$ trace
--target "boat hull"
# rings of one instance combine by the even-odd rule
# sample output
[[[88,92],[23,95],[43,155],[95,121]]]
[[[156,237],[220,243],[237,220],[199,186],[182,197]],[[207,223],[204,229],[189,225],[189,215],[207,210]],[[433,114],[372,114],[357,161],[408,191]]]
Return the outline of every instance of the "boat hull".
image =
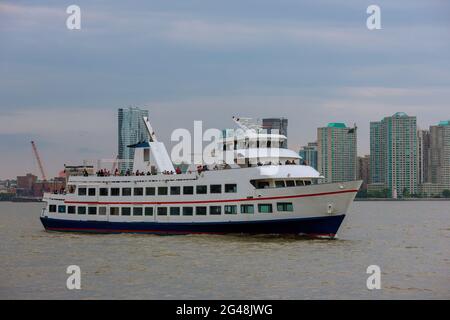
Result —
[[[106,234],[129,233],[169,235],[192,234],[269,234],[292,235],[304,235],[314,237],[319,237],[334,238],[346,215],[339,215],[305,218],[300,218],[269,220],[247,221],[217,222],[198,222],[182,223],[172,222],[168,223],[160,222],[120,222],[98,221],[88,221],[57,219],[46,217],[41,217],[41,221],[46,230],[52,231],[75,232],[100,233]]]

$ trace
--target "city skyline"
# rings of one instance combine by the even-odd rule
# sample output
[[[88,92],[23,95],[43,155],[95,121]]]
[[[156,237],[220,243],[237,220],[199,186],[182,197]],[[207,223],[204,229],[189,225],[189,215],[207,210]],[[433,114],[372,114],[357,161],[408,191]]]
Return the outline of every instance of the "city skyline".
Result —
[[[0,3],[0,37],[2,41],[0,89],[0,177],[4,179],[30,172],[39,173],[28,141],[35,140],[49,176],[56,176],[65,164],[80,164],[83,159],[114,158],[116,154],[116,110],[130,105],[147,109],[160,139],[169,145],[170,133],[178,127],[192,129],[193,120],[204,120],[205,127],[226,128],[233,126],[231,116],[260,118],[283,117],[289,119],[289,147],[295,150],[316,139],[316,128],[331,122],[344,122],[349,126],[358,125],[358,155],[369,154],[369,123],[398,112],[416,116],[419,128],[424,129],[449,119],[450,75],[446,72],[450,65],[450,43],[442,40],[449,36],[448,4],[436,1],[425,4],[418,1],[398,2],[378,1],[382,14],[382,30],[370,31],[365,27],[367,2],[348,1],[340,5],[327,0],[312,4],[283,1],[275,3],[230,1],[226,3],[200,3],[187,6],[181,1],[175,1],[169,5],[161,1],[141,2],[133,9],[123,7],[121,3],[95,4],[85,1],[77,1],[82,11],[82,30],[67,31],[65,6],[51,1],[43,1],[38,5],[30,1]]]

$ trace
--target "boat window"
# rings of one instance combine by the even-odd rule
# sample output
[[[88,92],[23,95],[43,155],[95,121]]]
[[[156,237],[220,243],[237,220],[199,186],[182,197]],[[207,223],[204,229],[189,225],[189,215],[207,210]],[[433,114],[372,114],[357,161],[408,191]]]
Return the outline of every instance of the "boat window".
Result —
[[[258,211],[261,213],[272,213],[273,211],[272,204],[258,204]]]
[[[87,191],[87,189],[85,188],[78,188],[78,195],[81,196],[85,196]]]
[[[88,195],[91,196],[95,196],[96,194],[96,189],[94,188],[89,188],[88,191]]]
[[[237,206],[235,205],[226,205],[225,204],[224,209],[225,214],[237,214]]]
[[[157,215],[160,216],[167,216],[167,207],[158,207],[157,210]]]
[[[299,186],[304,186],[304,181],[302,180],[296,180],[296,185]]]
[[[241,213],[244,214],[253,214],[254,212],[254,205],[250,205],[244,204],[245,205],[241,205]]]
[[[104,207],[99,207],[99,215],[106,215],[106,209],[108,208]]]
[[[86,214],[86,207],[81,207],[80,205],[77,209],[77,213],[80,215],[82,215]]]
[[[170,194],[173,195],[180,195],[181,191],[181,188],[178,186],[171,186],[170,189]]]
[[[88,215],[96,215],[97,213],[97,208],[95,207],[88,207]]]
[[[76,188],[77,187],[73,185],[69,185],[68,188],[68,193],[72,193],[71,194],[75,193]]]
[[[120,189],[118,188],[111,188],[111,196],[119,196],[120,194]]]
[[[193,214],[193,207],[183,207],[183,215],[186,216],[192,216]]]
[[[49,212],[56,212],[56,205],[49,205]]]
[[[225,184],[225,193],[236,193],[237,191],[237,184]]]
[[[99,191],[100,196],[108,196],[108,189],[106,188],[100,188]]]
[[[210,215],[220,215],[221,213],[221,206],[210,206]]]
[[[277,203],[277,210],[280,212],[292,212],[293,210],[293,204],[291,203],[284,202],[282,203]]]
[[[119,207],[111,207],[110,210],[110,215],[113,216],[118,216],[119,214]]]
[[[131,188],[122,188],[122,196],[131,196]]]
[[[276,188],[280,188],[285,187],[285,184],[283,180],[277,180],[279,181],[275,181],[275,186]]]
[[[68,214],[75,214],[76,208],[75,206],[68,206]]]
[[[207,213],[207,208],[206,206],[202,206],[200,207],[196,207],[196,215],[206,215]]]
[[[173,216],[178,216],[180,215],[180,211],[181,211],[179,207],[171,207],[170,210],[170,215]]]
[[[210,193],[221,193],[222,187],[221,185],[210,185]]]
[[[311,181],[307,180],[304,181],[305,185],[311,185]]]
[[[134,188],[134,196],[143,196],[143,188],[141,187],[138,187]]]
[[[192,195],[194,190],[193,186],[184,186],[183,189],[183,194],[187,194]]]
[[[65,213],[66,211],[66,206],[64,205],[59,205],[58,208],[58,213]]]
[[[153,207],[145,207],[145,208],[144,212],[145,216],[152,216],[153,214]]]
[[[155,195],[155,188],[153,187],[146,187],[146,194],[147,196],[152,195],[152,196]]]
[[[131,208],[129,207],[123,207],[122,206],[121,211],[122,216],[130,216],[131,214]]]
[[[207,194],[207,186],[205,185],[197,185],[196,188],[196,193],[199,194]]]
[[[168,188],[166,187],[158,187],[158,195],[167,195],[168,193]]]
[[[295,181],[293,180],[286,180],[286,186],[289,187],[294,187],[295,185]]]
[[[269,188],[270,187],[270,183],[267,181],[260,181],[258,182],[257,183],[257,187],[258,189],[262,189]]]
[[[143,208],[141,207],[134,207],[133,210],[133,216],[142,216],[143,214]]]

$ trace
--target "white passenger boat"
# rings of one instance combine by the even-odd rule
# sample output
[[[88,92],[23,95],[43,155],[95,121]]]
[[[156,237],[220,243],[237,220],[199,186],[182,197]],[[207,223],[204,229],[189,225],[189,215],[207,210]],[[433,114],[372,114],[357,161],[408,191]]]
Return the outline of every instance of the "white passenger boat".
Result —
[[[242,129],[239,134],[222,137],[215,151],[223,151],[226,157],[231,157],[233,163],[218,163],[194,170],[177,174],[163,143],[158,142],[148,119],[144,118],[149,135],[149,140],[135,145],[135,154],[133,166],[134,174],[101,176],[93,175],[69,177],[66,190],[63,194],[45,194],[43,199],[47,204],[40,215],[45,230],[102,233],[197,234],[293,234],[334,238],[362,182],[354,181],[334,183],[319,183],[323,177],[312,167],[303,164],[297,153],[286,148],[286,136],[264,133],[240,120],[235,119]],[[144,174],[135,175],[137,171]]]

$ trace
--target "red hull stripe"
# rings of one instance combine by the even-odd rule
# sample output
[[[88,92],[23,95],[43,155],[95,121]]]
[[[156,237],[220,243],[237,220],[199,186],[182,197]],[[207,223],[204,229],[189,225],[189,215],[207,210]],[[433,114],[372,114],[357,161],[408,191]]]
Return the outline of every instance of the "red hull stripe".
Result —
[[[355,193],[359,190],[348,190],[329,192],[311,194],[307,194],[287,196],[262,197],[254,198],[228,199],[224,200],[186,201],[157,202],[141,202],[137,201],[131,202],[111,202],[93,201],[89,202],[83,201],[64,201],[64,203],[71,204],[95,204],[106,205],[113,204],[122,205],[120,204],[129,205],[135,204],[137,205],[142,204],[140,205],[151,204],[155,205],[168,204],[194,204],[217,203],[235,202],[258,201],[274,200],[283,199],[300,198],[307,197],[311,197],[333,195],[337,194],[350,193]]]
[[[65,228],[61,227],[57,228],[51,227],[46,227],[47,230],[54,231],[63,231],[84,232],[107,233],[143,233],[166,234],[178,234],[182,235],[191,234],[206,234],[225,235],[231,233],[209,232],[202,232],[180,231],[176,231],[146,230],[138,230],[106,229],[84,228]],[[307,234],[307,236],[314,237],[334,237],[336,234]]]

